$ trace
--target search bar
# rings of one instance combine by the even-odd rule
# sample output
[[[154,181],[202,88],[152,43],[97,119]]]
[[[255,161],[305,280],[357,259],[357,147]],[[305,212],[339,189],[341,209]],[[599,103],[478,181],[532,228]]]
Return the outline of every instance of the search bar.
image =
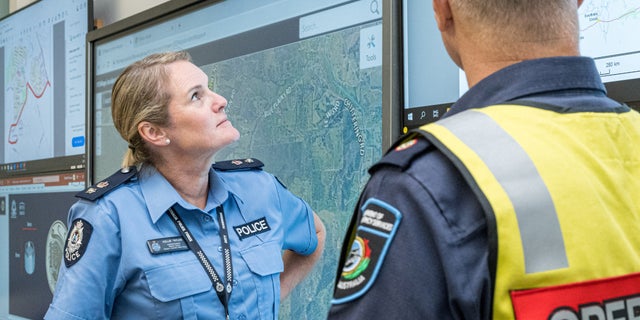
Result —
[[[381,0],[364,0],[354,2],[307,16],[301,17],[299,21],[299,35],[300,39],[343,28],[373,20],[382,19],[382,13]]]

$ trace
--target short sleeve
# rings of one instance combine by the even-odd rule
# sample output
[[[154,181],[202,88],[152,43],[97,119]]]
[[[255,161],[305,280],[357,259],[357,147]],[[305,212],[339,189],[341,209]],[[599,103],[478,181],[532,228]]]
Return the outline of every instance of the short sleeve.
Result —
[[[44,319],[102,319],[109,318],[114,297],[114,289],[121,248],[119,239],[119,231],[116,224],[111,218],[99,205],[85,201],[78,201],[70,210],[68,221],[68,234],[66,239],[64,252],[53,300]]]
[[[279,183],[275,182],[279,199],[282,210],[282,217],[284,233],[283,249],[295,251],[297,254],[308,255],[314,252],[317,246],[318,241],[315,229],[313,211],[309,205],[303,200],[285,188]]]

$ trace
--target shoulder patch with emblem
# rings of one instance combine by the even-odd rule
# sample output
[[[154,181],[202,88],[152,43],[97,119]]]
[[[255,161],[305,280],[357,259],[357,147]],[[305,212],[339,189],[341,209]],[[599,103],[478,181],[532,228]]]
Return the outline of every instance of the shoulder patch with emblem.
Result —
[[[69,268],[81,259],[85,252],[93,230],[92,225],[84,219],[77,219],[72,222],[71,230],[68,233],[64,249],[64,261],[67,268]]]
[[[245,159],[239,159],[224,161],[216,162],[212,165],[213,169],[221,171],[226,171],[247,170],[256,169],[261,170],[264,165],[260,160],[253,158],[249,158]]]
[[[402,217],[401,213],[394,207],[382,201],[373,198],[366,201],[362,207],[360,216],[355,229],[356,234],[349,251],[345,252],[344,263],[339,279],[336,285],[332,304],[339,304],[348,302],[358,298],[365,294],[374,283],[386,255],[388,249],[394,237]]]
[[[137,172],[136,166],[133,166],[126,169],[121,169],[114,173],[114,174],[76,194],[75,196],[79,198],[85,199],[90,201],[94,201],[99,198],[103,196],[109,192],[113,190],[118,186],[134,177]]]

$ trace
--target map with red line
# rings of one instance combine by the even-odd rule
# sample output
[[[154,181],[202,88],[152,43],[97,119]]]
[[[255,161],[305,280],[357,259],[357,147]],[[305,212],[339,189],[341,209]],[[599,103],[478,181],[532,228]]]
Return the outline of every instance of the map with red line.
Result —
[[[26,38],[19,45],[5,48],[6,60],[4,77],[6,85],[4,94],[6,115],[4,127],[7,131],[4,135],[6,141],[4,141],[6,162],[21,161],[50,157],[54,154],[52,149],[53,129],[53,94],[51,77],[52,61],[47,61],[47,57],[52,56],[44,54],[47,50],[51,50],[51,41],[47,37],[36,34]]]

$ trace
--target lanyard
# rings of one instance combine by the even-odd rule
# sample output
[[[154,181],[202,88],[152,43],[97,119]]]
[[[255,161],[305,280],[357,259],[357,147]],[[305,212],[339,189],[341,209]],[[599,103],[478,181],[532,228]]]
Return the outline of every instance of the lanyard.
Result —
[[[173,208],[169,208],[168,213],[182,237],[186,242],[188,247],[196,256],[211,280],[219,299],[225,308],[226,319],[229,319],[229,315],[228,302],[232,291],[233,271],[231,257],[231,252],[227,228],[224,216],[222,205],[217,207],[217,212],[220,229],[219,233],[221,240],[223,252],[223,258],[226,283],[226,288],[215,269],[195,239],[191,234],[186,226]]]

